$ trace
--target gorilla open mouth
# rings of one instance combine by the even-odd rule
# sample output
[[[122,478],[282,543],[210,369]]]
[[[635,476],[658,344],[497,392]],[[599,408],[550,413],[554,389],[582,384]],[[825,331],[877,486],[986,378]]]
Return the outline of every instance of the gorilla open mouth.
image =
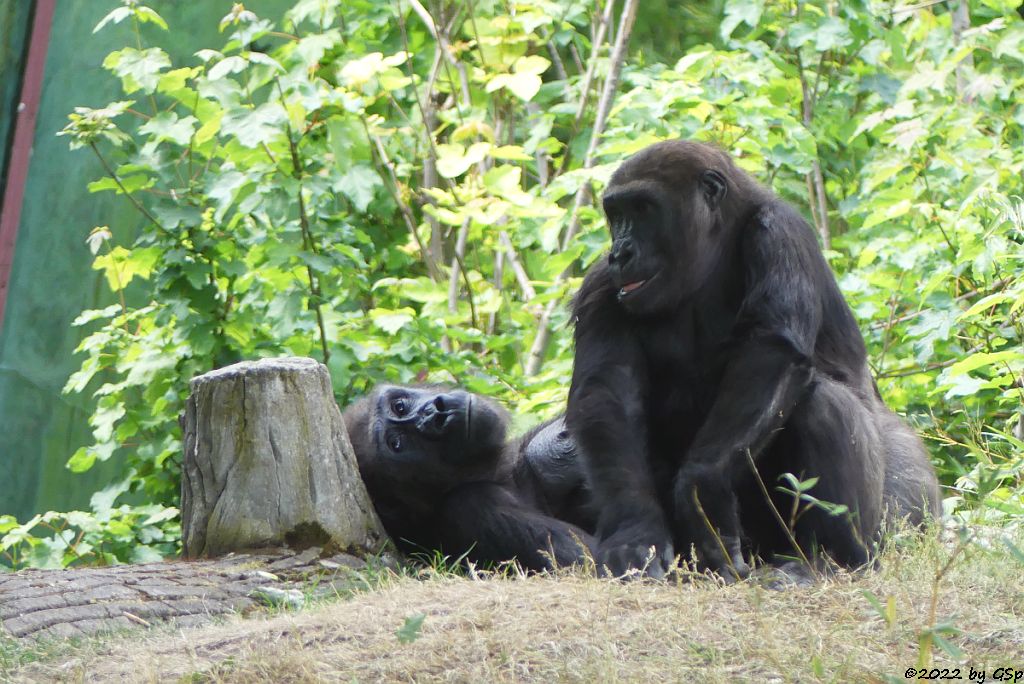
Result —
[[[619,288],[617,295],[619,300],[620,300],[640,290],[656,278],[658,274],[656,274],[650,278],[629,282]]]

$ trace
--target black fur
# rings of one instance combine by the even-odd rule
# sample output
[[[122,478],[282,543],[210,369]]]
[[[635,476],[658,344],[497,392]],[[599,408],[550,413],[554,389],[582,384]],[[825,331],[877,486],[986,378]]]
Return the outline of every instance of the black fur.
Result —
[[[783,516],[789,515],[793,498],[778,491],[781,473],[820,480],[809,493],[824,501],[847,506],[851,515],[833,515],[813,507],[796,520],[795,538],[805,553],[820,548],[840,563],[854,567],[868,562],[885,510],[917,521],[939,513],[937,481],[920,439],[883,405],[867,367],[864,340],[809,227],[796,211],[737,168],[725,152],[699,142],[675,141],[651,146],[625,162],[613,176],[603,199],[613,243],[608,257],[592,266],[574,303],[576,355],[566,420],[584,458],[599,509],[597,560],[615,575],[636,567],[661,575],[676,549],[686,554],[692,543],[704,564],[724,575],[746,575],[749,554],[795,553],[769,508],[748,458]]]
[[[462,391],[435,387],[382,386],[343,413],[364,482],[386,530],[401,549],[407,552],[438,552],[478,564],[492,564],[516,559],[525,569],[537,571],[552,568],[552,557],[560,567],[582,562],[593,546],[594,516],[582,469],[560,419],[540,426],[519,439],[506,443],[507,413],[491,401]]]

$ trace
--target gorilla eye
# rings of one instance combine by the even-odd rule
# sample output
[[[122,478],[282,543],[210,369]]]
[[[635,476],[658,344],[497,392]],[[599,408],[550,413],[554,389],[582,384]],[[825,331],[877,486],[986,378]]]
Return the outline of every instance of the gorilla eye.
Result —
[[[645,198],[641,198],[636,201],[634,208],[635,213],[642,216],[651,212],[654,207],[653,202]]]
[[[405,415],[408,413],[409,409],[408,403],[405,398],[396,398],[391,403],[391,408],[394,413],[400,417]]]
[[[387,443],[389,448],[394,452],[400,452],[402,447],[401,436],[397,433],[392,433],[387,436]]]

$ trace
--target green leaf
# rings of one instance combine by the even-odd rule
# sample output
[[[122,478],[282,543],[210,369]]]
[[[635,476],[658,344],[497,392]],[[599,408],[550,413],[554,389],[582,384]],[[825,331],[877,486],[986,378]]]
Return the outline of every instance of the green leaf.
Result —
[[[782,473],[779,477],[787,482],[792,487],[794,491],[802,493],[811,490],[818,483],[819,479],[818,477],[811,477],[804,480],[801,480],[791,473]]]
[[[233,109],[226,112],[221,121],[221,134],[225,136],[233,136],[244,146],[248,148],[255,148],[263,144],[268,144],[276,139],[284,136],[284,127],[287,122],[287,114],[283,106],[276,102],[269,102],[252,109],[242,107]]]
[[[438,158],[437,165],[438,173],[446,178],[455,178],[467,172],[470,167],[484,160],[491,148],[491,143],[481,142],[472,145],[467,149],[460,145],[452,144],[442,144],[437,146]]]
[[[165,73],[161,76],[158,82],[157,91],[163,93],[171,93],[185,89],[188,80],[194,77],[201,70],[198,68],[191,68],[185,67],[172,70]]]
[[[164,560],[164,554],[160,553],[158,550],[146,545],[132,545],[129,558],[129,562],[137,564],[158,562]]]
[[[312,65],[320,62],[326,52],[342,42],[341,32],[337,29],[330,29],[322,33],[302,36],[295,45],[295,52],[302,59],[303,63]]]
[[[420,634],[426,615],[421,613],[417,613],[406,618],[403,624],[396,632],[396,636],[399,642],[403,644],[410,644],[419,638]]]
[[[72,472],[79,473],[87,471],[93,466],[97,459],[95,453],[86,447],[81,447],[74,452],[67,462],[66,466]]]
[[[530,101],[539,91],[542,84],[541,74],[550,67],[550,61],[537,55],[519,57],[512,65],[512,73],[496,75],[486,86],[486,92],[493,92],[501,88],[505,88],[524,101]]]
[[[865,230],[907,214],[913,206],[910,200],[903,200],[893,204],[876,209],[866,218],[862,228]]]
[[[120,178],[121,184],[119,185],[115,179],[111,177],[105,177],[87,184],[87,189],[92,193],[106,191],[113,191],[118,194],[123,194],[124,191],[131,193],[151,187],[156,184],[156,179],[141,173],[130,175]]]
[[[943,651],[955,662],[962,662],[965,658],[964,652],[957,646],[939,634],[939,626],[931,634],[934,643]],[[959,633],[956,629],[951,631],[955,634]]]
[[[406,53],[401,52],[386,58],[379,52],[372,52],[346,63],[340,70],[340,76],[350,88],[357,89],[361,88],[379,74],[404,63],[407,59]]]
[[[981,352],[970,355],[952,365],[948,370],[948,375],[952,377],[967,374],[971,371],[979,368],[997,365],[1010,364],[1011,368],[1018,366],[1017,362],[1024,360],[1024,351],[1016,349],[997,352]]]
[[[1024,550],[1021,549],[1016,545],[1007,537],[1003,537],[1001,541],[1009,551],[1011,555],[1019,564],[1024,565]],[[3,532],[2,528],[0,528],[0,532]]]
[[[212,177],[212,184],[207,190],[207,194],[213,202],[216,209],[215,216],[219,221],[234,201],[240,189],[246,186],[249,181],[248,177],[240,171],[234,170],[225,170]]]
[[[372,309],[368,312],[374,325],[386,333],[393,335],[410,323],[415,319],[416,313],[413,309],[405,307],[401,309],[393,310],[378,308]]]
[[[960,375],[958,376],[953,376],[950,381],[941,384],[942,387],[948,388],[944,396],[948,399],[959,397],[965,397],[974,396],[989,384],[988,380],[978,378],[968,375]]]
[[[161,70],[172,65],[168,56],[163,50],[156,48],[150,48],[142,50],[127,47],[119,51],[112,52],[104,59],[103,66],[114,73],[122,79],[124,93],[130,93],[140,89],[147,93],[152,93],[159,83]]]
[[[727,0],[724,10],[724,16],[719,30],[722,38],[728,40],[740,23],[744,23],[753,29],[758,25],[764,8],[764,0]]]
[[[195,140],[195,145],[201,145],[214,137],[220,130],[220,126],[223,115],[223,110],[220,110],[205,121],[196,133]]]
[[[143,6],[136,6],[135,11],[136,15],[141,23],[152,23],[165,30],[169,30],[169,27],[162,17],[149,7]]]
[[[508,90],[524,101],[530,101],[539,91],[543,81],[538,75],[531,73],[522,74],[500,74],[491,79],[486,88],[486,92],[490,93],[503,88]]]
[[[374,283],[373,290],[384,289],[393,291],[399,296],[421,303],[438,303],[447,302],[448,298],[447,285],[435,282],[426,276],[414,279],[408,278],[382,278]]]
[[[105,26],[110,23],[117,24],[131,16],[132,12],[131,7],[123,6],[114,9],[104,16],[94,28],[92,33],[96,33],[99,31]]]
[[[105,487],[99,491],[94,493],[90,499],[90,508],[97,513],[102,513],[110,511],[117,497],[129,490],[132,480],[129,476]],[[69,466],[72,470],[76,469],[69,462]]]
[[[998,292],[986,296],[979,300],[960,315],[959,319],[962,320],[972,317],[988,309],[993,308],[1002,303],[1015,301],[1016,297],[1012,294],[1008,292]]]
[[[60,569],[64,567],[64,554],[68,546],[63,540],[45,539],[41,539],[38,543],[31,546],[28,555],[28,562],[30,567],[42,569]]]
[[[815,48],[819,53],[850,45],[854,40],[845,21],[837,17],[829,16],[824,19],[814,32]]]
[[[169,141],[184,146],[188,144],[194,132],[197,120],[194,116],[189,116],[179,119],[177,114],[173,112],[160,112],[138,128],[140,133],[149,135],[157,142]]]
[[[213,81],[218,80],[230,74],[242,71],[248,66],[249,62],[244,58],[237,55],[224,58],[208,70],[207,78]]]
[[[118,292],[125,287],[136,277],[145,279],[149,277],[162,255],[161,250],[155,247],[145,248],[136,248],[130,251],[120,246],[114,246],[109,253],[95,257],[93,264],[94,269],[103,271],[111,291]]]
[[[146,526],[156,525],[162,522],[172,520],[178,517],[180,513],[180,509],[173,507],[169,507],[157,506],[141,523]]]
[[[383,182],[375,168],[367,164],[356,164],[347,169],[335,184],[335,189],[341,192],[352,201],[353,205],[358,212],[365,213],[374,197],[375,189],[383,186]]]
[[[519,161],[533,161],[534,159],[531,155],[527,154],[521,146],[515,145],[496,146],[490,151],[491,157],[498,160]]]

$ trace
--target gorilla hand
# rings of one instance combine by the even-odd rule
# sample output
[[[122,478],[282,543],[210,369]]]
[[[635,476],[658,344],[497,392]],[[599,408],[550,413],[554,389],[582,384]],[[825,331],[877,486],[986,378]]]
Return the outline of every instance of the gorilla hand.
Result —
[[[650,514],[629,518],[617,524],[616,528],[608,534],[602,534],[595,558],[599,574],[615,577],[639,574],[657,579],[663,578],[672,566],[674,561],[674,551],[669,532],[662,519],[660,512],[655,511]]]
[[[680,470],[675,480],[675,506],[678,528],[688,533],[693,542],[700,562],[729,582],[747,577],[751,570],[743,558],[737,500],[733,491],[723,485],[725,479],[715,472],[714,466],[707,466],[695,460],[687,462]]]

